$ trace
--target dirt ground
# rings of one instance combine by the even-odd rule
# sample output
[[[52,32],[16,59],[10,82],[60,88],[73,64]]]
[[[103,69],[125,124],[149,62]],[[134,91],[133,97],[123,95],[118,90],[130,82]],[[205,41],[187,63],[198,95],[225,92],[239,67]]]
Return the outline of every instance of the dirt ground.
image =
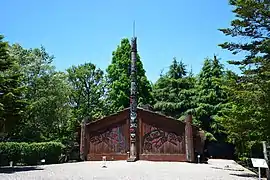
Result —
[[[48,165],[33,167],[14,168],[14,170],[6,169],[2,169],[0,173],[0,180],[73,180],[247,180],[258,179],[257,175],[239,165],[231,160],[209,160],[209,164],[195,164],[180,162],[161,162],[139,161],[135,162],[117,161],[106,162],[107,168],[103,168],[103,162],[87,162],[71,163]]]

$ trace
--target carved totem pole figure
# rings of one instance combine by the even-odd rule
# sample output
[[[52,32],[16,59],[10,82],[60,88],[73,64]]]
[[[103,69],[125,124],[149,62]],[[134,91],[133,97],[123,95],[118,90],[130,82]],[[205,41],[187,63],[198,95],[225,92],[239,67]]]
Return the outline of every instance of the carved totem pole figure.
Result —
[[[130,156],[128,160],[129,161],[131,162],[136,160],[137,156],[136,147],[137,125],[137,86],[136,67],[136,62],[137,50],[137,46],[136,42],[137,38],[135,37],[133,37],[131,41],[131,80],[130,99]]]

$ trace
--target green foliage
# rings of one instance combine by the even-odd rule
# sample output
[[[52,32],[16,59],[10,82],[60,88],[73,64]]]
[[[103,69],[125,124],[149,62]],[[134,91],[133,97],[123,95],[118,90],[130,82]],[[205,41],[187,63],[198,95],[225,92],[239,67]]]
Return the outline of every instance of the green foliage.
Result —
[[[69,97],[71,93],[70,87],[67,81],[67,76],[61,72],[56,72],[54,67],[51,65],[53,58],[46,51],[44,47],[33,49],[23,49],[19,44],[15,44],[10,47],[10,54],[20,66],[20,70],[23,74],[21,83],[27,87],[24,95],[27,99],[28,103],[25,113],[22,114],[20,132],[12,138],[21,141],[44,141],[60,139],[68,133],[68,124],[72,119],[71,109],[69,105]]]
[[[22,74],[20,72],[19,66],[15,60],[9,54],[8,47],[8,43],[3,41],[3,36],[0,36],[0,126],[1,138],[5,138],[17,134],[18,127],[21,123],[21,116],[25,109],[26,103],[23,93],[25,89],[21,82],[22,78]]]
[[[214,55],[214,59],[205,59],[204,64],[201,71],[198,76],[198,80],[196,86],[197,93],[196,96],[196,103],[197,101],[195,112],[195,116],[203,130],[207,131],[209,135],[207,137],[211,140],[216,140],[217,136],[219,136],[222,130],[222,127],[216,118],[220,113],[224,105],[227,101],[227,95],[222,87],[223,82],[222,78],[224,74],[223,68],[218,59]]]
[[[169,78],[178,79],[182,78],[187,75],[186,66],[182,61],[178,62],[177,61],[175,57],[174,56],[172,64],[170,65],[169,70],[167,73],[167,74]]]
[[[104,74],[102,70],[98,68],[92,63],[87,63],[77,66],[73,66],[67,70],[68,74],[68,80],[71,87],[72,92],[70,98],[70,103],[73,108],[73,112],[74,116],[77,120],[76,125],[77,123],[77,127],[83,119],[88,116],[90,120],[98,118],[104,115],[104,95],[105,91],[104,84]]]
[[[59,159],[64,147],[61,143],[55,142],[32,143],[28,144],[28,143],[6,142],[0,142],[0,165],[8,165],[11,160],[15,163],[22,163],[28,165],[35,165],[40,162],[41,159],[45,159],[45,164],[58,163]]]
[[[183,119],[183,117],[195,107],[194,100],[195,91],[194,87],[195,83],[195,79],[191,76],[186,76],[187,74],[185,66],[182,61],[177,63],[176,58],[174,58],[169,70],[166,74],[161,76],[153,86],[153,93],[155,100],[154,109],[172,117]]]
[[[77,131],[81,121],[87,116],[90,121],[120,110],[129,107],[130,89],[130,82],[131,46],[128,39],[124,38],[113,54],[112,61],[106,70],[106,74],[94,64],[88,63],[68,68],[66,72],[58,72],[52,64],[54,57],[47,53],[44,47],[30,49],[26,49],[17,44],[9,45],[0,35],[0,138],[5,141],[12,140],[26,143],[0,143],[0,153],[1,163],[7,164],[9,160],[30,164],[34,164],[43,157],[50,163],[57,162],[63,146],[57,143],[35,143],[27,144],[31,142],[59,141],[66,145],[66,154],[73,149],[78,149],[78,135]],[[239,66],[242,74],[238,75],[229,70],[225,70],[215,55],[213,59],[207,58],[198,76],[194,76],[192,72],[188,73],[185,64],[174,59],[168,71],[158,79],[156,83],[152,84],[148,81],[139,54],[137,58],[138,105],[153,105],[155,110],[169,116],[183,120],[190,111],[193,115],[193,122],[198,125],[205,131],[208,140],[227,141],[235,144],[239,158],[245,159],[253,145],[262,140],[270,140],[270,49],[270,0],[229,0],[230,4],[234,7],[235,18],[231,23],[231,27],[219,30],[228,36],[237,37],[244,37],[244,41],[226,42],[219,46],[230,51],[234,54],[242,53],[246,56],[240,60],[230,60],[229,63]]]
[[[112,63],[108,66],[107,71],[107,100],[108,106],[111,112],[111,113],[129,107],[130,87],[130,74],[129,69],[131,62],[131,47],[128,38],[122,39],[120,44],[117,48],[112,54],[113,55],[112,59]],[[152,92],[151,94],[152,89],[150,84],[145,74],[145,71],[139,55],[137,55],[137,78],[138,104],[152,104],[153,99]]]
[[[230,51],[234,54],[243,53],[245,54],[245,58],[238,60],[232,60],[228,63],[238,65],[243,74],[231,81],[227,89],[231,91],[231,97],[228,106],[231,108],[224,109],[222,122],[228,133],[228,140],[235,143],[237,148],[238,154],[240,157],[247,153],[251,148],[250,142],[257,142],[270,139],[270,115],[269,111],[270,103],[270,31],[270,23],[269,19],[270,13],[270,0],[231,0],[230,3],[234,8],[233,12],[235,13],[236,17],[231,23],[231,27],[224,29],[220,29],[225,35],[235,37],[244,37],[245,41],[227,42],[220,44],[221,47]]]

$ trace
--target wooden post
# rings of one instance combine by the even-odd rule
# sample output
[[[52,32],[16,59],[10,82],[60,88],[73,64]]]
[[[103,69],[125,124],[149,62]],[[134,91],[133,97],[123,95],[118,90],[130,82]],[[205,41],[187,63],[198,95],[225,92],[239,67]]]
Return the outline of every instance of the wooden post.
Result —
[[[266,161],[269,167],[269,161],[267,151],[267,146],[266,141],[262,141],[263,146],[263,150],[264,158]],[[266,172],[267,180],[270,180],[270,174],[269,169],[266,169]]]
[[[194,157],[194,149],[193,140],[192,123],[192,115],[190,114],[188,114],[186,118],[185,125],[185,138],[186,154],[186,160],[189,162],[194,162],[195,158]]]
[[[131,41],[131,80],[130,99],[130,132],[130,155],[127,161],[129,162],[133,162],[137,160],[137,155],[138,157],[137,150],[137,138],[138,134],[137,129],[138,124],[137,120],[137,88],[136,65],[137,48],[136,37],[133,37]]]
[[[87,118],[85,118],[82,123],[81,126],[81,130],[80,145],[80,159],[84,161],[86,160],[87,153],[86,140],[86,126]]]

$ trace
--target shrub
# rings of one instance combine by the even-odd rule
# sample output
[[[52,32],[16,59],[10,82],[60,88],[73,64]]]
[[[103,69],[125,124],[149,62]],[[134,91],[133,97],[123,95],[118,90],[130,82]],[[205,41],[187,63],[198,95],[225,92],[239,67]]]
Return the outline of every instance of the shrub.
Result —
[[[41,159],[45,159],[45,164],[57,163],[59,162],[59,158],[61,155],[63,148],[64,150],[64,146],[60,143],[56,142],[52,142],[32,143],[28,144],[28,143],[6,142],[0,142],[0,165],[8,165],[9,161],[13,161],[15,163],[22,163],[28,165],[36,165]]]
[[[0,143],[0,165],[8,165],[9,163],[9,161],[14,161],[12,162],[16,163],[20,161],[21,153],[21,147],[27,144],[25,143],[8,142],[2,143]]]

